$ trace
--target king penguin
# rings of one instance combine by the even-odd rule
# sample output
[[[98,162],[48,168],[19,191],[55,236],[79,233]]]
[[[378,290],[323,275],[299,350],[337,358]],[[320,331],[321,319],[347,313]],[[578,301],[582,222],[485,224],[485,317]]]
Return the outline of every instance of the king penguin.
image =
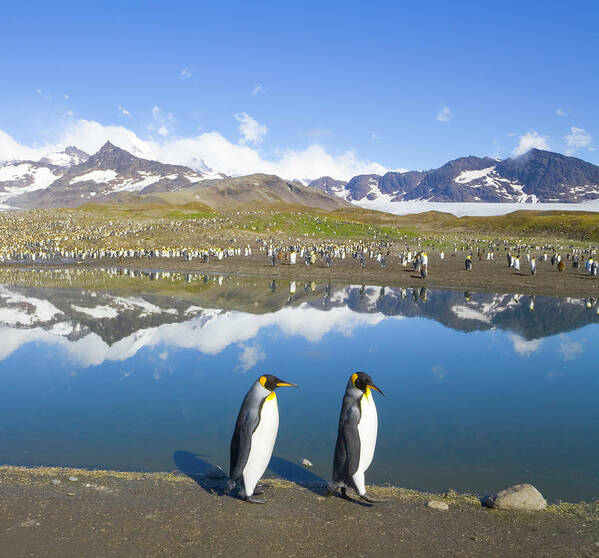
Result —
[[[270,374],[263,374],[253,385],[244,398],[236,423],[230,447],[230,479],[227,484],[227,493],[239,486],[239,496],[249,502],[256,503],[264,503],[264,500],[254,498],[256,485],[264,473],[271,458],[278,430],[279,418],[275,389],[282,386],[297,387],[297,385],[282,380]]]
[[[328,486],[328,496],[332,495],[337,489],[341,489],[343,497],[348,499],[347,488],[353,488],[362,500],[373,503],[366,493],[365,482],[365,472],[369,467],[372,461],[376,444],[378,421],[376,407],[371,390],[375,390],[384,395],[382,391],[374,384],[370,376],[362,371],[352,374],[348,382],[342,404],[333,467],[333,480]]]

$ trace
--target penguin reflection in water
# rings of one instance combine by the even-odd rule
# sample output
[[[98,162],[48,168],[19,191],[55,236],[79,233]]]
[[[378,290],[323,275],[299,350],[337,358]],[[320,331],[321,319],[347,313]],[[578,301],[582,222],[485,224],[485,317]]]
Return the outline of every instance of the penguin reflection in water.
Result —
[[[333,466],[333,481],[329,483],[327,496],[331,496],[337,489],[341,489],[342,496],[348,500],[347,488],[353,488],[362,500],[370,503],[374,503],[366,493],[365,482],[365,472],[369,467],[372,461],[376,444],[378,425],[377,411],[371,390],[375,390],[384,395],[380,389],[375,386],[370,376],[363,372],[357,372],[350,377],[343,399]]]
[[[282,380],[270,374],[263,374],[253,385],[245,397],[240,410],[231,442],[230,455],[230,479],[227,484],[227,493],[239,485],[239,496],[249,502],[256,503],[264,503],[264,501],[254,497],[262,493],[256,490],[256,485],[266,470],[271,458],[278,430],[279,417],[275,390],[280,386],[297,387],[297,385]]]

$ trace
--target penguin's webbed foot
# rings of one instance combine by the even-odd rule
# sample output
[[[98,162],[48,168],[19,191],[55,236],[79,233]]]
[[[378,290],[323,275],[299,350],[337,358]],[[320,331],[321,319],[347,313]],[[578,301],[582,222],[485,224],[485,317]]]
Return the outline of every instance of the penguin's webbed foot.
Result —
[[[252,495],[259,496],[265,493],[266,485],[262,484],[257,484]]]
[[[335,494],[335,492],[340,488],[337,484],[333,482],[329,482],[328,484],[327,482],[327,491],[325,495],[325,497],[329,498]]]
[[[255,504],[266,504],[266,500],[262,499],[256,498],[252,495],[253,496],[247,496],[245,497],[245,501]]]
[[[374,500],[370,498],[367,494],[363,494],[365,495],[359,495],[359,498],[364,501],[370,504],[380,503],[380,501]]]
[[[346,487],[342,487],[341,490],[342,498],[349,501],[353,501],[353,499],[348,495]]]
[[[224,492],[225,494],[229,494],[230,493],[234,490],[236,486],[236,482],[232,480],[229,480],[226,485]]]

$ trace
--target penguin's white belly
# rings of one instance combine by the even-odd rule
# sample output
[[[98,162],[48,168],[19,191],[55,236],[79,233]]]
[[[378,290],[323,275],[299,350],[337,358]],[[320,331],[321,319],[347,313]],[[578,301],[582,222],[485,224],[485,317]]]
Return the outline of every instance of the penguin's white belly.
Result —
[[[357,470],[352,477],[360,495],[365,493],[365,482],[364,473],[369,467],[373,458],[376,444],[378,425],[378,418],[373,396],[369,390],[368,394],[363,395],[360,402],[361,406],[361,418],[358,424],[358,433],[360,441],[360,456]]]
[[[260,415],[260,421],[252,436],[251,443],[251,447],[247,463],[243,471],[244,484],[247,495],[251,496],[257,483],[265,472],[271,458],[278,430],[279,421],[278,408],[275,394],[273,393],[266,398],[263,404]]]

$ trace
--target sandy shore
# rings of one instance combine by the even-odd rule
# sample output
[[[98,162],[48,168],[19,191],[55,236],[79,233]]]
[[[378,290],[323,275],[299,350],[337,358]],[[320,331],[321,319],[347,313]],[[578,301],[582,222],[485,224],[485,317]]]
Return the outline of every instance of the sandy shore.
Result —
[[[3,263],[1,267],[115,267],[119,266],[136,269],[168,270],[182,272],[235,274],[274,279],[328,281],[384,286],[442,288],[520,294],[581,297],[599,297],[599,278],[590,276],[580,269],[574,270],[568,260],[565,271],[561,273],[549,262],[539,262],[536,275],[532,276],[524,257],[519,272],[507,267],[504,254],[497,255],[495,261],[479,261],[475,258],[473,270],[469,272],[464,270],[465,251],[456,254],[446,254],[445,260],[441,261],[437,253],[429,255],[428,278],[422,279],[410,268],[403,268],[396,257],[390,257],[384,270],[374,260],[368,260],[366,268],[362,269],[357,260],[350,258],[343,260],[334,260],[331,267],[327,268],[322,261],[308,267],[301,263],[293,265],[282,263],[274,267],[270,266],[266,255],[261,254],[250,257],[231,257],[220,261],[213,259],[206,263],[195,260],[188,262],[182,260],[162,258],[147,259],[97,260],[66,264],[41,264]]]
[[[599,556],[599,509],[597,504],[552,505],[542,512],[501,512],[482,508],[475,497],[453,494],[435,496],[396,488],[370,487],[370,495],[383,501],[371,507],[337,498],[324,499],[321,487],[306,487],[280,480],[267,480],[266,505],[252,505],[221,494],[222,481],[165,473],[130,473],[51,468],[0,467],[0,557],[45,556],[75,557],[88,556],[159,557],[268,556],[294,557],[311,556],[439,556],[590,557]],[[425,504],[432,498],[446,501],[449,511],[431,510]]]

